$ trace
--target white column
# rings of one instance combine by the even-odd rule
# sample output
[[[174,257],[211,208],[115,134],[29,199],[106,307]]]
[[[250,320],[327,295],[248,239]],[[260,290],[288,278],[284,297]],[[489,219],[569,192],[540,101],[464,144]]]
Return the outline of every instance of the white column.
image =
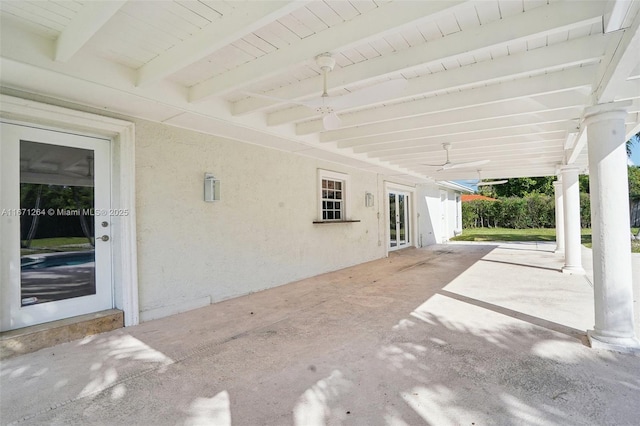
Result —
[[[589,161],[593,257],[595,320],[594,330],[588,332],[591,347],[630,352],[640,352],[640,343],[635,335],[634,326],[632,269],[631,264],[629,202],[628,197],[627,159],[625,147],[625,132],[626,104],[613,103],[592,107],[586,110],[586,118]]]
[[[584,274],[584,270],[582,266],[581,251],[581,235],[580,212],[579,187],[578,177],[579,173],[579,168],[572,166],[562,166],[561,171],[562,175],[564,231],[564,241],[565,264],[562,271],[566,273],[577,274]]]
[[[560,178],[554,182],[555,208],[555,218],[556,240],[556,246],[555,253],[564,253],[565,236],[564,233],[564,210],[562,190],[562,182]]]

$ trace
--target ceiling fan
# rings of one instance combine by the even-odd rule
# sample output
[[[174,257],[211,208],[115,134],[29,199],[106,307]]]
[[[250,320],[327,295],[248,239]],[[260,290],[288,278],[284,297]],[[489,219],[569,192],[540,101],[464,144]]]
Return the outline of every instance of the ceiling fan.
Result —
[[[503,184],[508,182],[508,180],[506,179],[491,181],[484,181],[483,183],[481,176],[481,170],[477,170],[478,174],[478,181],[477,183],[473,183],[473,185],[478,186],[487,186]]]
[[[436,172],[444,171],[452,169],[473,167],[485,164],[491,161],[487,159],[470,162],[462,163],[452,163],[449,157],[451,145],[450,143],[445,143],[442,145],[446,152],[446,159],[445,163],[441,164],[421,164],[429,167],[440,167]]]
[[[322,72],[323,78],[323,91],[320,98],[299,101],[280,98],[256,93],[244,92],[245,94],[274,101],[300,105],[307,107],[319,113],[322,117],[323,126],[325,130],[332,130],[341,127],[341,121],[337,114],[341,109],[353,108],[379,102],[389,98],[394,94],[402,90],[406,87],[407,81],[403,78],[390,80],[364,89],[358,90],[342,96],[329,96],[327,91],[328,87],[327,83],[328,73],[332,71],[336,62],[334,58],[328,53],[324,53],[315,57],[316,63]]]

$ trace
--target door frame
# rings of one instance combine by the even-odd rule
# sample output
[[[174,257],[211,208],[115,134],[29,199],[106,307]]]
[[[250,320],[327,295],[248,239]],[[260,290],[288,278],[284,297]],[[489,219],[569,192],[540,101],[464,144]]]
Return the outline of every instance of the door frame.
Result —
[[[135,181],[135,128],[134,123],[11,96],[0,94],[0,119],[8,123],[31,126],[49,130],[73,133],[85,136],[107,138],[111,140],[111,209],[128,209],[129,214],[125,216],[113,216],[111,228],[112,236],[112,275],[115,307],[123,311],[125,327],[139,324],[138,277],[136,234]],[[7,280],[8,272],[4,265],[0,265],[0,280]]]
[[[440,225],[441,239],[441,243],[446,243],[449,239],[449,207],[448,209],[449,201],[449,191],[445,189],[440,189],[440,206],[441,218]]]
[[[417,219],[415,207],[416,201],[416,189],[413,187],[395,183],[385,182],[384,188],[385,224],[385,231],[386,249],[387,257],[390,251],[394,251],[410,247],[415,247],[417,235],[416,229]],[[409,195],[408,221],[410,242],[406,246],[391,248],[390,245],[390,226],[389,215],[390,211],[389,200],[389,194],[392,193],[403,193]]]

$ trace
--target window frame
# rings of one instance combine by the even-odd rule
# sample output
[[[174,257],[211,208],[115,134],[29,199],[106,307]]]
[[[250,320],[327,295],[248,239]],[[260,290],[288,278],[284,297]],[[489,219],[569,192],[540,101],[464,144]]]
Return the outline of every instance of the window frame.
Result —
[[[317,180],[317,222],[341,222],[350,221],[350,177],[348,174],[322,169],[318,169]],[[324,219],[324,215],[325,209],[323,205],[323,201],[328,201],[323,198],[323,190],[322,181],[325,180],[338,181],[342,183],[341,188],[342,193],[341,206],[341,218],[337,219]],[[335,202],[335,198],[331,200]],[[334,211],[336,209],[330,209]]]

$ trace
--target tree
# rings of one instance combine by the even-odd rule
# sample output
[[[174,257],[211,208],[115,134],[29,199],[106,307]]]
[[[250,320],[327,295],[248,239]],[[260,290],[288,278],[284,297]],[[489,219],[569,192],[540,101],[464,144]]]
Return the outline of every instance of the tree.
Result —
[[[630,201],[640,201],[640,166],[629,166],[628,171],[629,197]]]
[[[626,143],[626,148],[627,156],[630,158],[632,154],[632,149],[634,145],[640,142],[640,132],[638,132],[629,139]]]
[[[552,196],[554,195],[554,190],[553,183],[555,180],[555,176],[548,176],[544,177],[536,177],[514,178],[510,178],[507,183],[483,188],[482,193],[488,192],[494,196],[499,198],[514,197],[525,197],[534,194],[540,194]]]

